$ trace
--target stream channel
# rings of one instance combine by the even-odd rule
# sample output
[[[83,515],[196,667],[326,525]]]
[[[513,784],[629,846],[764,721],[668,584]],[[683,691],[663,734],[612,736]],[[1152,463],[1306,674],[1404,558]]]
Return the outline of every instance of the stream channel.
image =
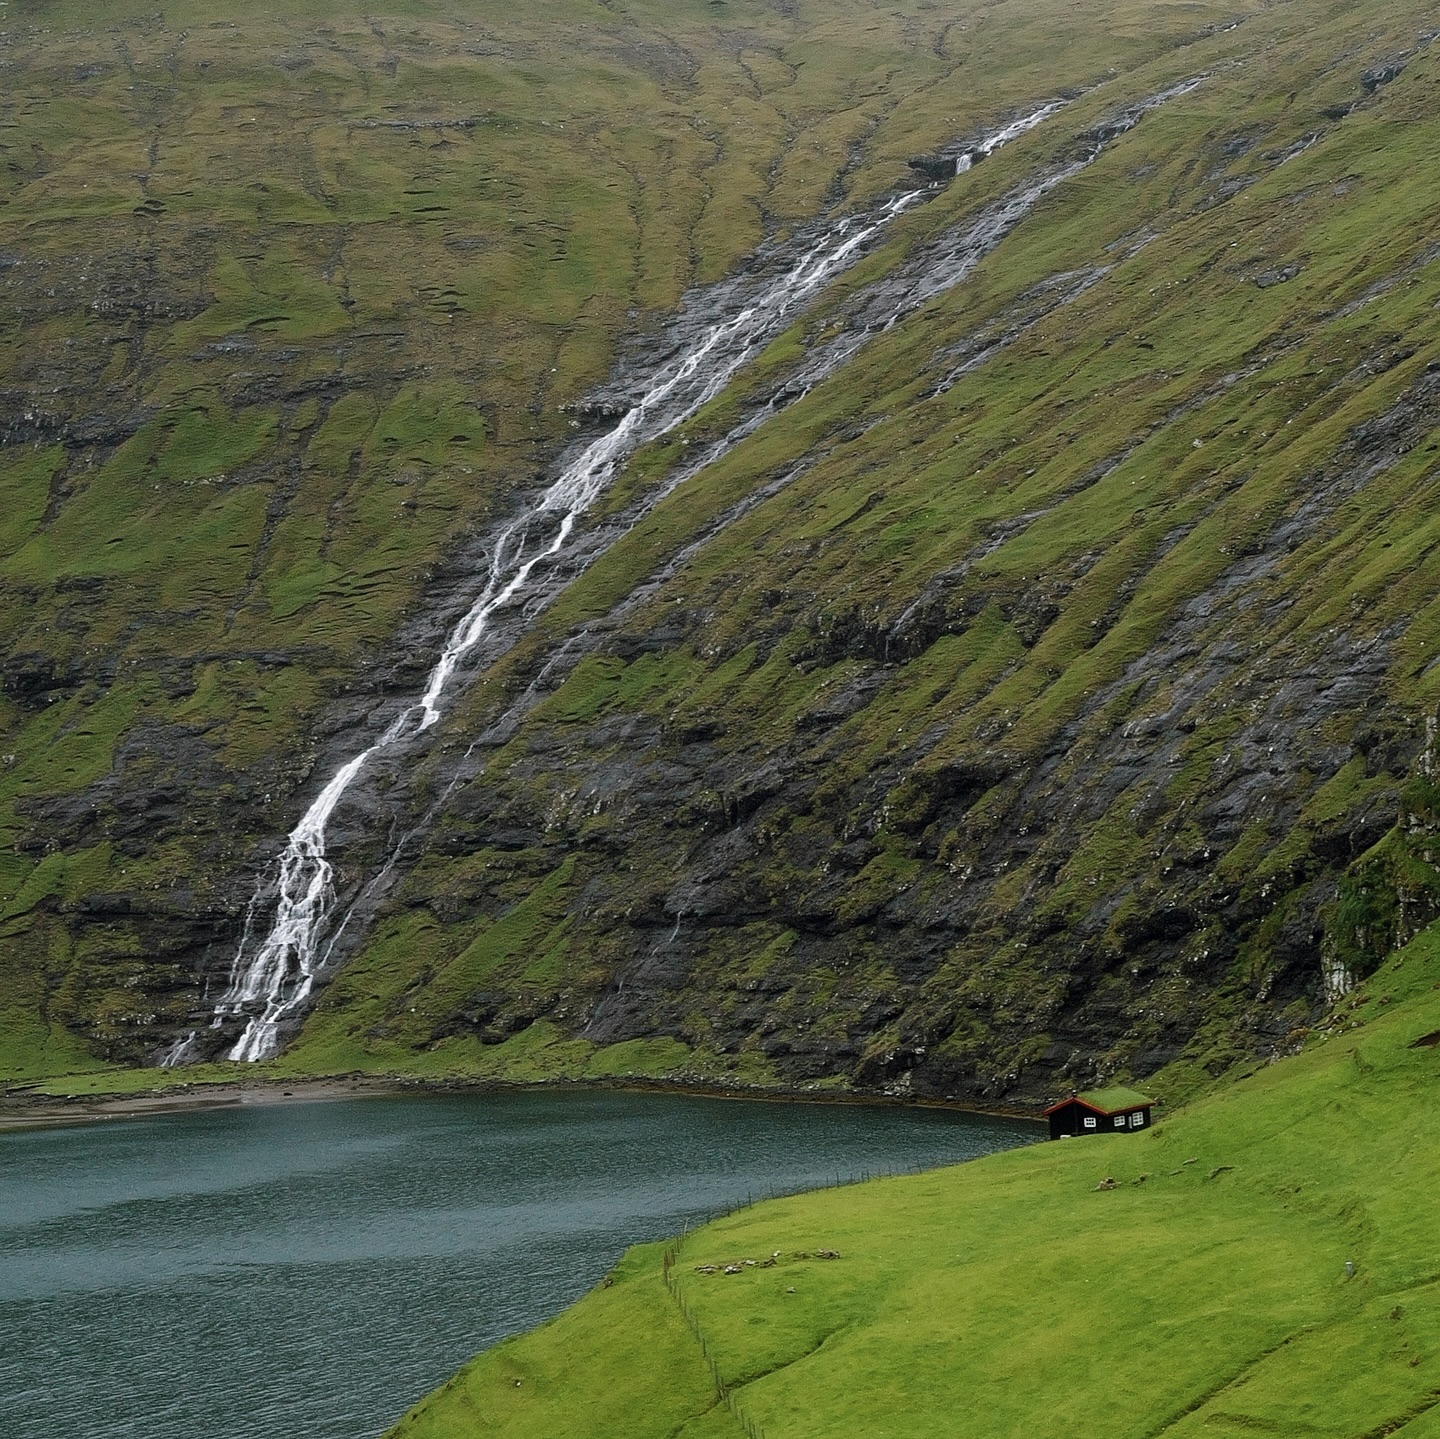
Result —
[[[372,1439],[478,1350],[550,1317],[596,1284],[629,1243],[666,1237],[753,1197],[959,1161],[1036,1140],[1044,1131],[1031,1121],[904,1107],[759,1102],[603,1090],[557,1092],[448,1094],[262,1104],[0,1135],[0,1437],[23,1439]]]

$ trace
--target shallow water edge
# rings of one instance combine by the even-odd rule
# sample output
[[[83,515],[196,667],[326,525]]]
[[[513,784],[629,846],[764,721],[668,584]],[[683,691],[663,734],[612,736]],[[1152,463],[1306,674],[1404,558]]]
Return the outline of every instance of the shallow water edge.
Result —
[[[185,1439],[219,1433],[237,1439],[373,1439],[478,1351],[550,1318],[600,1281],[629,1245],[658,1240],[763,1198],[962,1162],[1041,1138],[1036,1123],[899,1104],[794,1103],[759,1094],[728,1100],[687,1093],[625,1092],[625,1085],[536,1085],[475,1093],[433,1083],[405,1085],[372,1077],[303,1083],[279,1080],[112,1099],[128,1123],[106,1123],[105,1102],[86,1097],[66,1107],[70,1120],[0,1137],[0,1431],[84,1439]]]
[[[990,1117],[1039,1121],[1040,1113],[1031,1107],[981,1106],[945,1100],[909,1098],[853,1091],[820,1090],[795,1086],[736,1086],[648,1077],[606,1077],[533,1081],[441,1079],[353,1074],[299,1079],[258,1076],[232,1080],[189,1081],[137,1091],[98,1091],[81,1095],[56,1095],[43,1092],[44,1081],[8,1086],[0,1097],[0,1133],[241,1106],[326,1102],[377,1096],[443,1094],[499,1094],[613,1091],[794,1104],[942,1110]]]

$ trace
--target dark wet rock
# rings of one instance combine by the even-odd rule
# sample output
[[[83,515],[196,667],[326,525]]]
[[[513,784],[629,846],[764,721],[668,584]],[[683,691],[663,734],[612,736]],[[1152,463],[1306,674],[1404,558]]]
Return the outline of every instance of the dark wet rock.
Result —
[[[62,694],[76,688],[86,678],[83,669],[72,660],[61,660],[42,652],[25,652],[7,656],[0,672],[0,682],[6,695],[23,705],[33,707],[51,703]]]
[[[625,397],[600,396],[564,406],[561,412],[573,415],[578,419],[591,422],[612,424],[621,420],[634,408],[634,401]]]
[[[1266,270],[1255,277],[1254,282],[1258,288],[1263,289],[1286,283],[1301,273],[1302,267],[1297,263],[1292,263]]]
[[[957,156],[948,154],[928,154],[911,157],[906,161],[909,167],[932,182],[944,183],[955,178],[957,173]]]
[[[1373,94],[1380,88],[1394,81],[1403,71],[1406,63],[1404,57],[1398,57],[1371,68],[1362,74],[1359,83],[1366,94]]]

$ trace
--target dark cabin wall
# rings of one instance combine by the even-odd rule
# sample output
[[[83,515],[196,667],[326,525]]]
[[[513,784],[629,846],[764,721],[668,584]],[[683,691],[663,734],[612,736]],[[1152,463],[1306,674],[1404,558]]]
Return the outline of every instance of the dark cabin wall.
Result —
[[[1123,1132],[1137,1132],[1152,1126],[1151,1107],[1123,1111],[1118,1115],[1109,1116],[1101,1115],[1078,1102],[1073,1102],[1053,1112],[1049,1117],[1051,1139],[1057,1139],[1067,1136],[1122,1132],[1115,1124],[1116,1117],[1126,1120]],[[1093,1129],[1084,1128],[1083,1119],[1087,1114],[1097,1118],[1097,1126]],[[1142,1117],[1142,1124],[1133,1129],[1129,1122],[1130,1116],[1138,1112]]]

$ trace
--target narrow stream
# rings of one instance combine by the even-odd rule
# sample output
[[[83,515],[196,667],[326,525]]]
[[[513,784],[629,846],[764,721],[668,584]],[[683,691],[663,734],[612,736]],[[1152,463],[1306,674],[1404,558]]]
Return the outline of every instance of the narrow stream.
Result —
[[[773,276],[762,275],[753,287],[720,287],[715,293],[739,304],[706,320],[636,388],[638,396],[611,430],[584,449],[526,511],[497,535],[478,595],[450,634],[420,696],[398,714],[381,734],[338,767],[291,832],[283,851],[256,888],[224,993],[214,1007],[212,1030],[243,1019],[245,1025],[226,1057],[247,1062],[271,1057],[302,1014],[344,925],[331,922],[337,896],[326,844],[331,817],[355,779],[377,753],[416,738],[440,720],[466,657],[480,645],[498,612],[535,597],[550,567],[585,540],[581,520],[639,446],[671,431],[702,408],[829,283],[855,263],[885,227],[932,192],[927,186],[893,196],[870,213],[845,217],[804,244]],[[847,362],[872,337],[961,281],[1050,191],[1093,162],[1110,141],[1134,127],[1147,112],[1201,84],[1201,75],[1131,105],[1085,136],[1080,157],[1049,168],[981,212],[970,224],[940,236],[857,297],[841,333],[817,347],[776,398],[754,411],[646,501],[648,506],[730,450],[772,415],[794,403]],[[956,159],[983,157],[1052,116],[1065,102],[1051,101],[1002,128]],[[199,1058],[198,1032],[190,1032],[162,1060],[175,1065]],[[590,557],[599,552],[591,536]]]
[[[1035,1123],[916,1109],[723,1101],[685,1096],[586,1091],[559,1094],[445,1095],[265,1105],[0,1135],[0,1436],[28,1439],[372,1439],[479,1349],[552,1315],[595,1285],[629,1243],[664,1237],[752,1196],[971,1158],[1040,1137]]]
[[[381,735],[338,767],[288,836],[286,846],[252,899],[226,990],[214,1008],[213,1029],[240,1016],[247,1023],[226,1057],[246,1062],[268,1058],[280,1048],[284,1023],[305,1008],[333,944],[330,922],[335,899],[334,874],[327,855],[327,833],[332,814],[354,780],[377,753],[425,732],[441,718],[447,692],[463,659],[484,639],[493,616],[525,595],[535,573],[566,550],[580,520],[638,447],[681,425],[723,390],[738,370],[789,324],[796,311],[854,263],[889,222],[924,199],[931,187],[923,186],[892,196],[871,212],[846,216],[808,242],[778,276],[768,280],[733,313],[718,317],[676,356],[668,357],[639,387],[640,396],[610,431],[584,449],[536,501],[497,536],[479,595],[451,633],[429,676],[423,695],[394,718]],[[1064,102],[1052,101],[985,138],[976,152],[987,154],[1048,118]],[[177,1043],[162,1061],[171,1066],[198,1057],[193,1033]]]

